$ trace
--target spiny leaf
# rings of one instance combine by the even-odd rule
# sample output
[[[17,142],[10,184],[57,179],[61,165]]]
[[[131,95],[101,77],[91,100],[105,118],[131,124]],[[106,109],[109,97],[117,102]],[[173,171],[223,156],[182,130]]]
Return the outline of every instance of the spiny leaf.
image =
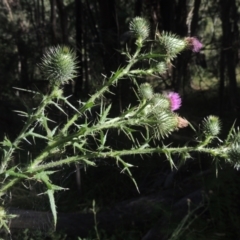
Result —
[[[26,137],[23,137],[23,141],[24,139],[28,144],[32,145],[30,141],[28,141]]]
[[[30,136],[42,139],[48,140],[48,138],[47,137],[40,134],[34,132],[34,128],[30,129],[27,133],[26,136]]]
[[[60,107],[58,103],[56,103],[53,101],[51,101],[52,106],[53,105],[57,108],[63,113],[67,116],[69,115]]]
[[[98,147],[98,151],[100,151],[104,149],[105,147],[105,145],[107,138],[108,131],[107,133],[106,131],[105,135],[103,131],[100,131],[100,146]]]
[[[7,176],[5,177],[12,176],[19,178],[27,179],[30,177],[28,176],[27,175],[20,172],[16,172],[16,170],[17,166],[14,166],[14,167],[6,171],[5,175]]]
[[[56,228],[57,218],[57,214],[55,201],[54,194],[54,190],[50,189],[48,189],[47,192],[50,204],[51,211],[53,216],[53,219],[54,229]]]
[[[127,172],[127,175],[130,177],[134,184],[138,192],[140,193],[136,180],[134,179],[130,170],[129,167],[134,167],[134,165],[128,163],[123,160],[118,156],[116,158],[117,165],[119,161],[123,166],[124,167],[121,172]]]
[[[111,108],[111,104],[109,104],[109,106],[105,109],[103,109],[101,108],[100,118],[99,123],[103,123],[106,122],[108,114],[109,114]]]
[[[19,114],[17,115],[28,118],[30,115],[30,114],[23,111],[15,110],[13,111]]]
[[[12,142],[6,137],[8,136],[4,136],[4,140],[1,142],[0,143],[1,145],[5,147],[10,147],[8,148],[13,147]]]
[[[69,101],[68,102],[66,98],[61,98],[66,104],[78,113],[80,113]]]
[[[228,135],[226,139],[226,143],[228,143],[230,139],[231,138],[233,133],[235,130],[234,126],[235,127],[236,120],[235,120],[230,130],[229,131]]]

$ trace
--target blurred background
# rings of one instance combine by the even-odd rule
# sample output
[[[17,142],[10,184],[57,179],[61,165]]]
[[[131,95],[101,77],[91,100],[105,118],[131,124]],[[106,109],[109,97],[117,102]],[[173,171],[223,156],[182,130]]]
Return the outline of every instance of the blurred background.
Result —
[[[15,87],[48,93],[48,81],[43,78],[37,65],[48,47],[65,44],[75,50],[78,57],[79,75],[73,82],[63,87],[66,95],[72,95],[73,104],[79,100],[84,101],[101,86],[105,75],[109,76],[126,62],[120,51],[125,49],[134,50],[135,46],[128,28],[130,20],[136,16],[143,16],[151,23],[152,38],[156,32],[172,32],[183,38],[189,36],[197,37],[204,45],[199,54],[186,50],[174,60],[165,75],[142,78],[138,80],[151,83],[156,91],[173,90],[180,93],[183,103],[179,113],[189,121],[197,129],[202,119],[211,114],[221,117],[223,129],[221,137],[225,138],[234,121],[237,127],[240,108],[239,94],[240,20],[240,0],[60,0],[0,0],[0,135],[1,139],[6,135],[11,139],[15,138],[24,122],[14,111],[24,109],[24,105],[35,107],[39,100],[26,93],[19,92]],[[218,166],[208,156],[196,154],[184,165],[173,171],[164,157],[159,156],[135,157],[127,160],[137,166],[133,171],[140,190],[139,194],[129,177],[120,173],[120,169],[109,160],[98,160],[98,168],[81,169],[81,187],[76,182],[75,165],[56,175],[56,182],[71,190],[58,194],[58,212],[71,212],[93,216],[91,211],[93,198],[96,202],[101,239],[141,239],[145,240],[170,239],[240,239],[240,209],[239,205],[240,187],[240,173],[222,161]],[[16,200],[11,205],[22,209],[49,210],[47,197],[37,195],[38,187],[37,183],[27,189],[15,188],[12,193]],[[125,79],[117,86],[110,90],[115,94],[107,96],[107,100],[113,103],[114,109],[113,115],[117,115],[130,103],[134,104],[131,81]],[[192,129],[184,129],[173,134],[166,142],[177,146],[185,144],[195,137]],[[110,141],[115,147],[122,148],[128,143],[115,133],[110,133]],[[80,215],[71,217],[76,230],[81,223]],[[90,221],[87,228],[94,237],[94,224]],[[88,231],[83,234],[80,230],[75,235],[88,237]],[[175,162],[179,161],[176,155]]]

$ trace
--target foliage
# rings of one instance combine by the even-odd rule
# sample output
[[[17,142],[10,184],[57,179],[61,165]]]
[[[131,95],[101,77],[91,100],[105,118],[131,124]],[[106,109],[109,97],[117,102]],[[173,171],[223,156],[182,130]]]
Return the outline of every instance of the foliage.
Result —
[[[44,193],[48,196],[55,226],[57,222],[57,209],[54,195],[56,191],[67,190],[55,184],[52,177],[57,171],[61,171],[63,166],[75,163],[85,167],[92,166],[97,166],[96,159],[102,159],[113,160],[131,179],[138,190],[138,186],[131,172],[133,164],[123,159],[127,155],[164,154],[168,160],[172,168],[178,168],[172,157],[177,154],[184,161],[191,157],[191,152],[208,153],[218,164],[221,158],[236,167],[239,167],[239,131],[232,128],[227,139],[223,141],[218,138],[221,126],[219,118],[214,116],[210,116],[204,120],[195,140],[191,145],[187,143],[183,146],[173,147],[164,144],[163,139],[171,134],[172,132],[191,125],[187,120],[181,117],[175,112],[181,105],[180,96],[176,93],[155,93],[149,83],[138,84],[137,78],[143,76],[150,76],[156,73],[163,74],[166,70],[166,66],[182,51],[189,48],[187,40],[179,38],[172,34],[162,32],[155,40],[148,40],[149,28],[147,21],[139,17],[130,22],[130,28],[136,39],[136,49],[134,53],[124,52],[127,64],[111,74],[110,79],[105,79],[102,87],[85,102],[79,101],[79,106],[73,106],[68,97],[63,96],[62,85],[76,75],[76,59],[74,53],[66,47],[60,47],[50,48],[44,56],[40,66],[50,84],[50,91],[45,95],[35,92],[31,93],[42,99],[36,108],[28,108],[26,112],[18,111],[19,115],[25,118],[25,123],[19,135],[12,142],[6,135],[1,144],[1,154],[2,152],[0,171],[1,183],[0,192],[1,200],[14,187],[20,182],[37,182],[43,185]],[[110,117],[112,106],[104,101],[104,94],[109,93],[109,88],[126,79],[131,80],[136,88],[135,92],[139,101],[137,106],[130,106],[117,117]],[[109,143],[108,134],[110,130],[115,130],[127,137],[131,143],[130,148],[116,149]],[[41,144],[36,153],[28,155],[28,159],[17,161],[17,156],[28,149],[24,147],[24,142],[30,145],[35,144]],[[50,118],[52,109],[58,110],[65,120],[60,123]],[[1,225],[6,228],[6,224],[10,217],[4,212],[1,218]],[[145,69],[139,68],[138,62],[149,63],[149,68]],[[99,110],[96,118],[92,119],[88,114],[94,112],[98,106]],[[141,135],[136,137],[137,131]],[[5,201],[0,204],[4,206]],[[152,47],[147,47],[148,43]]]

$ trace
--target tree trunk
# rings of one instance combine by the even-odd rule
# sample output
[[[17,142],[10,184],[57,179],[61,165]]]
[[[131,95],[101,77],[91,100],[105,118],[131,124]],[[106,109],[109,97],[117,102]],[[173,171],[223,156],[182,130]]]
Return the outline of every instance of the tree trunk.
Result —
[[[194,3],[193,14],[191,24],[190,31],[192,36],[195,36],[198,24],[199,16],[199,11],[201,3],[201,0],[195,0]]]
[[[19,63],[18,68],[19,76],[22,88],[26,88],[26,90],[29,86],[29,82],[28,55],[28,47],[27,43],[23,40],[27,35],[28,34],[28,30],[23,21],[19,20],[18,22],[19,26],[19,30],[17,31],[16,40],[17,47],[18,51]]]
[[[104,52],[104,64],[106,72],[109,75],[113,71],[117,69],[119,62],[119,55],[117,51],[119,48],[119,34],[117,17],[116,13],[115,0],[98,0],[100,8],[101,20],[101,33],[103,46],[105,51]]]
[[[142,8],[143,0],[136,0],[135,3],[135,11],[134,16],[141,16],[142,10]]]
[[[222,44],[224,64],[226,65],[228,79],[229,87],[229,95],[231,107],[233,110],[237,110],[238,106],[237,88],[236,73],[237,54],[237,50],[234,49],[234,45],[237,40],[238,42],[238,29],[237,25],[238,17],[236,7],[237,9],[235,0],[220,0],[221,11],[222,29]]]
[[[225,54],[223,50],[223,47],[220,54],[219,73],[220,71],[219,88],[219,114],[221,115],[223,112],[224,98],[225,98],[224,94],[225,84]]]
[[[105,70],[105,74],[109,77],[113,71],[116,71],[119,66],[120,62],[120,55],[118,51],[120,49],[119,40],[119,31],[117,15],[116,11],[115,0],[98,0],[99,5],[100,9],[101,25],[101,40],[103,47],[103,62]],[[115,94],[111,95],[110,96],[114,104],[119,104],[121,110],[121,84],[116,87],[111,87],[109,90]]]
[[[160,1],[161,5],[160,8],[162,23],[162,30],[169,32],[175,32],[175,24],[174,20],[175,16],[175,9],[176,5],[175,0],[171,0],[165,1],[166,0],[162,0]]]
[[[50,0],[51,10],[50,25],[51,25],[52,41],[52,45],[56,45],[57,43],[57,37],[56,22],[56,0]]]
[[[189,77],[188,69],[188,65],[191,57],[191,54],[188,50],[187,52],[180,53],[182,54],[175,60],[174,64],[176,68],[172,70],[176,72],[172,75],[175,77],[172,81],[172,85],[171,87],[176,91],[183,93]],[[175,32],[180,36],[182,37],[187,36],[188,32],[187,23],[186,25],[188,13],[187,10],[187,4],[186,0],[180,0],[176,6],[176,22],[175,26],[176,30]]]
[[[68,39],[67,22],[67,12],[66,12],[64,4],[62,0],[56,0],[57,8],[58,8],[60,21],[62,34],[62,43],[67,45],[68,43]]]
[[[44,33],[45,25],[45,11],[44,2],[43,0],[39,1],[34,2],[34,14],[31,14],[30,12],[31,17],[30,18],[35,31],[37,42],[39,49],[41,52],[42,53],[43,48],[44,50],[46,39],[46,37]],[[28,8],[32,8],[30,4]]]
[[[75,26],[76,32],[76,47],[78,63],[78,75],[75,80],[74,95],[77,99],[80,95],[81,96],[83,85],[83,72],[82,53],[82,47],[83,49],[82,40],[83,42],[82,36],[83,32],[82,15],[83,12],[82,7],[82,0],[75,0],[75,14],[76,22]]]

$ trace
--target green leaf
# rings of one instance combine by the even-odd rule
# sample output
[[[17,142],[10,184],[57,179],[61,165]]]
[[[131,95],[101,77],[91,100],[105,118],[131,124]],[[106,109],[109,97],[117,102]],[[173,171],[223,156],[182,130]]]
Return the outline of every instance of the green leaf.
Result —
[[[13,147],[12,143],[5,135],[4,139],[0,144],[5,147],[9,147],[9,148]]]
[[[23,137],[23,141],[24,139],[28,144],[32,145],[30,141],[28,141],[26,137]]]
[[[108,115],[112,105],[110,103],[109,105],[105,110],[104,108],[103,113],[101,110],[100,117],[99,123],[103,123],[106,122],[107,118]]]
[[[43,171],[36,173],[34,176],[35,179],[38,180],[39,180],[45,183],[48,189],[52,189],[52,185],[50,181],[49,176],[50,175],[56,172],[57,171]]]
[[[90,109],[94,106],[94,102],[88,102],[84,104],[85,105],[81,107],[80,110],[81,113],[85,112],[85,111]]]
[[[116,161],[121,163],[124,167],[121,172],[127,172],[127,174],[133,182],[138,192],[140,193],[136,180],[134,179],[131,172],[129,168],[132,167],[134,167],[134,165],[128,163],[123,160],[118,156],[116,157]]]
[[[92,161],[88,160],[88,158],[81,158],[82,159],[79,161],[83,161],[83,162],[87,164],[85,165],[96,166],[96,164]]]
[[[48,189],[47,192],[50,204],[51,211],[53,216],[54,229],[56,229],[57,218],[57,214],[55,201],[54,196],[54,190],[50,189]]]
[[[81,113],[69,102],[68,102],[66,98],[61,98],[66,104],[78,113]]]
[[[132,132],[137,132],[137,131],[133,129],[126,126],[120,126],[121,129],[126,136],[134,143],[135,143],[135,139],[133,135],[132,136]]]
[[[227,144],[228,144],[235,134],[236,133],[235,126],[236,120],[235,120],[230,130],[229,131],[228,135],[225,141],[226,143]]]
[[[100,144],[101,144],[99,148],[98,147],[98,151],[102,149],[104,149],[105,144],[107,139],[107,131],[104,135],[103,131],[100,131]]]
[[[23,111],[15,110],[13,111],[19,114],[17,115],[28,118],[30,115],[27,113]]]
[[[15,170],[17,167],[18,166],[14,166],[14,167],[6,171],[5,175],[7,176],[5,177],[12,176],[13,176],[17,178],[29,179],[30,178],[26,175],[15,171]]]
[[[152,53],[145,53],[147,54],[143,54],[139,55],[138,59],[140,60],[149,59],[156,59],[161,58],[159,59],[163,60],[163,58],[167,56],[166,54]]]
[[[57,130],[59,127],[60,126],[56,126],[53,130],[49,131],[49,137],[52,138],[55,134]]]
[[[34,130],[35,129],[30,129],[27,134],[27,136],[37,137],[38,138],[48,140],[48,138],[47,137],[37,133],[33,132]]]
[[[59,105],[60,104],[53,102],[55,101],[51,101],[51,105],[52,104],[64,114],[67,116],[69,115],[66,113],[65,112]]]
[[[25,92],[27,92],[38,95],[41,95],[41,93],[31,90],[21,88],[15,87],[12,88],[18,90]]]
[[[172,158],[171,154],[166,147],[164,150],[164,153],[166,157],[170,164],[172,170],[173,168],[177,169],[177,168]]]

